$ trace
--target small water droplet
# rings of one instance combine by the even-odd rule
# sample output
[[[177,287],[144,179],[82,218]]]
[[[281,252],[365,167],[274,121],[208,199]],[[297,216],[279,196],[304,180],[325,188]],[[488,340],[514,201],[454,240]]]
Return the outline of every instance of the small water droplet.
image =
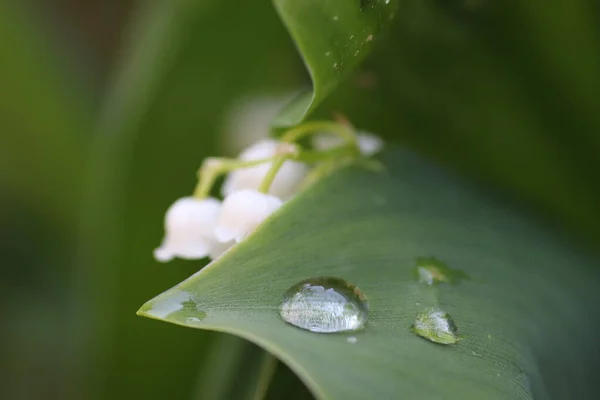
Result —
[[[300,328],[319,333],[330,333],[348,331],[354,331],[362,329],[366,323],[368,315],[368,304],[365,297],[358,288],[342,279],[333,277],[311,278],[293,285],[285,294],[279,310],[281,318],[288,323]]]
[[[336,21],[340,20],[339,19],[339,17],[337,16],[333,16],[333,20]]]
[[[341,64],[337,62],[336,61],[333,65],[333,68],[337,71],[339,71],[341,68]]]
[[[367,36],[366,41],[369,42],[373,40],[373,35],[371,34]]]
[[[358,56],[359,54],[359,50],[356,50],[354,54],[354,56]]]
[[[352,40],[354,37],[354,35],[350,35],[349,38],[349,40]]]
[[[204,320],[204,316],[200,317],[202,318],[194,317],[190,317],[185,319],[185,322],[189,324],[196,324],[202,321],[203,318]]]
[[[459,270],[451,269],[449,266],[433,257],[431,258],[419,257],[416,261],[416,271],[419,283],[427,285],[432,285],[442,283],[449,283],[456,284],[462,279],[468,278],[468,275]]]
[[[475,356],[476,357],[481,358],[484,357],[480,354],[472,350],[471,351],[471,355]]]
[[[331,51],[327,51],[325,54],[325,56],[329,57],[330,55],[331,57]]]
[[[355,336],[351,336],[347,338],[347,342],[353,344],[357,343],[358,341],[358,340]]]
[[[167,298],[158,300],[152,305],[151,309],[147,311],[147,314],[157,318],[164,318],[173,313],[182,310],[192,297],[192,295],[185,291],[178,291],[173,293],[169,296]]]
[[[492,340],[492,338],[491,334],[488,334],[487,337],[489,340]]]
[[[412,326],[411,325],[411,330],[416,334],[433,342],[443,344],[453,344],[460,340],[455,323],[449,314],[437,308],[429,308],[418,313]]]

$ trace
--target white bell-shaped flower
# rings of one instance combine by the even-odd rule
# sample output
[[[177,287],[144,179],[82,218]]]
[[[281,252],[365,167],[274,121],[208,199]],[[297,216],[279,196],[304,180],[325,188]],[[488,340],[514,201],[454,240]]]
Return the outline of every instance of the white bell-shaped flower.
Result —
[[[269,194],[284,199],[288,199],[296,193],[302,183],[308,172],[307,166],[299,162],[288,160],[281,167],[271,185],[269,190]],[[222,192],[223,196],[227,196],[236,191],[246,189],[257,190],[271,166],[271,161],[257,166],[239,169],[231,172],[226,178],[222,187]],[[270,158],[276,155],[282,143],[271,139],[266,139],[258,142],[243,151],[238,158],[244,161],[252,161]]]
[[[167,211],[164,222],[165,234],[161,246],[154,250],[154,256],[157,261],[166,262],[176,257],[184,259],[198,259],[225,251],[222,244],[217,241],[214,232],[221,208],[221,202],[215,198],[197,199],[190,197],[183,197],[174,202]]]
[[[358,144],[361,154],[368,157],[378,153],[383,147],[384,143],[381,138],[373,134],[362,131],[356,133]],[[312,142],[314,147],[319,150],[329,150],[344,144],[344,140],[338,136],[330,133],[323,133],[314,136]]]
[[[250,190],[244,189],[232,193],[224,199],[215,232],[217,239],[222,242],[228,242],[232,240],[239,242],[258,227],[263,221],[283,204],[282,200],[277,197],[267,194],[261,193],[255,190]]]

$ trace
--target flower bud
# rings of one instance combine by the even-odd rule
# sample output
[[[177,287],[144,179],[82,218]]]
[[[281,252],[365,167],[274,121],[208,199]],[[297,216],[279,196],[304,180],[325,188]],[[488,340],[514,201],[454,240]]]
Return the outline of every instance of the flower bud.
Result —
[[[183,197],[174,202],[167,211],[164,222],[165,234],[161,246],[154,251],[154,256],[157,261],[166,262],[176,257],[184,259],[199,259],[215,252],[217,246],[223,247],[216,239],[214,231],[221,207],[221,203],[217,199],[209,198],[201,200],[190,197]]]
[[[294,161],[288,160],[282,166],[278,172],[269,189],[269,194],[283,199],[287,199],[293,196],[299,188],[308,172],[308,168],[302,163]],[[270,168],[272,162],[267,162],[257,166],[239,169],[231,172],[227,177],[222,188],[222,195],[226,196],[236,191],[246,189],[257,190]],[[266,139],[260,141],[249,147],[239,155],[239,159],[246,161],[252,161],[271,158],[275,156],[281,148],[285,148],[286,143],[282,143],[271,139]]]
[[[228,242],[232,240],[239,242],[258,227],[265,219],[283,204],[282,200],[274,196],[258,192],[258,191],[245,189],[233,192],[224,199],[215,232],[217,239],[221,242]]]

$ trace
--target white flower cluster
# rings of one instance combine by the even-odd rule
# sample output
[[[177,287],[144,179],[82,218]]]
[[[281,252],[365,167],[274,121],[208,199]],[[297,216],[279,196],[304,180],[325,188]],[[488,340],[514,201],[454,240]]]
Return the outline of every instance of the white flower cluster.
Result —
[[[154,256],[157,261],[166,262],[176,257],[184,259],[216,258],[254,231],[263,221],[297,193],[310,170],[306,164],[288,159],[283,162],[265,193],[258,190],[269,173],[276,157],[283,151],[292,152],[297,146],[270,139],[264,139],[242,151],[236,160],[242,162],[252,162],[267,161],[250,166],[234,169],[227,175],[221,189],[224,201],[212,197],[198,198],[192,196],[180,198],[172,204],[165,215],[164,224],[165,234],[161,246],[154,250]],[[362,155],[369,156],[380,150],[384,143],[376,136],[358,133],[357,139]],[[328,134],[321,134],[314,137],[313,146],[316,150],[329,150],[343,144],[343,140]]]

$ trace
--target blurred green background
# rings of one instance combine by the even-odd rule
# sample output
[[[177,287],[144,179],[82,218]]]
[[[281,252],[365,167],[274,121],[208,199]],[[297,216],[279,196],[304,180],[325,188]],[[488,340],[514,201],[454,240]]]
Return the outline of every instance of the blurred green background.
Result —
[[[202,398],[200,388],[215,369],[214,355],[220,336],[136,317],[134,312],[145,301],[200,269],[202,262],[175,262],[161,266],[152,259],[152,250],[161,241],[163,212],[175,198],[188,194],[194,186],[196,169],[206,155],[231,154],[249,139],[236,133],[244,128],[247,135],[261,135],[270,115],[297,90],[311,84],[301,59],[270,2],[235,0],[116,1],[33,0],[0,3],[0,227],[3,262],[0,344],[0,399]],[[593,249],[600,239],[598,171],[600,142],[600,70],[599,5],[592,0],[518,1],[468,0],[463,1],[407,0],[401,5],[389,43],[381,43],[375,55],[320,108],[319,115],[331,116],[332,111],[344,111],[358,127],[369,129],[432,158],[467,177],[496,188],[547,222],[548,226]],[[281,382],[295,380],[283,369]],[[286,385],[278,384],[272,389],[283,394]],[[238,367],[224,367],[222,377]]]

